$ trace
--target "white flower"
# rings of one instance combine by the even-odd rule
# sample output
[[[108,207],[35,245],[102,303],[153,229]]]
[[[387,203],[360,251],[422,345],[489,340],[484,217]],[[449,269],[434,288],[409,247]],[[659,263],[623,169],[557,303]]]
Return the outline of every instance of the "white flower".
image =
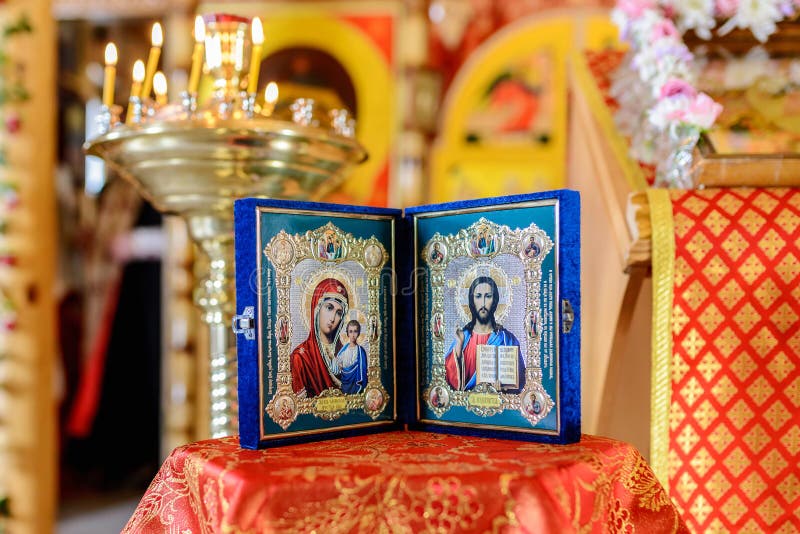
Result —
[[[691,98],[687,96],[680,96],[678,97],[662,99],[651,109],[647,115],[651,124],[656,127],[659,131],[663,131],[670,127],[671,124],[683,121],[686,115],[688,109],[691,104]]]
[[[673,6],[678,15],[677,26],[682,32],[692,28],[698,36],[704,39],[709,39],[711,36],[710,30],[714,28],[716,24],[714,17],[714,13],[715,5],[714,0],[683,0],[674,2]]]
[[[740,0],[736,13],[720,28],[720,34],[724,34],[730,31],[734,28],[749,28],[755,37],[761,42],[765,42],[771,34],[776,31],[776,23],[784,18],[781,8],[782,3],[781,0]]]
[[[657,92],[662,84],[668,79],[674,77],[689,78],[689,63],[692,55],[682,42],[669,38],[663,38],[656,41],[650,46],[643,47],[633,57],[631,64],[637,71],[641,80],[651,86],[655,92],[654,96],[657,96]]]
[[[662,22],[664,18],[662,14],[655,10],[649,9],[644,11],[640,17],[631,21],[628,26],[628,30],[629,40],[635,48],[647,47],[650,44],[652,32],[654,27]]]

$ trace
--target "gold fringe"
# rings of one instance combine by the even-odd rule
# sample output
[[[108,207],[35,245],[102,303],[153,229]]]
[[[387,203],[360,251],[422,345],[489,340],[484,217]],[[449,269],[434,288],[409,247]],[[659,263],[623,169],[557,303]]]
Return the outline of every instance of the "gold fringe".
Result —
[[[598,88],[594,78],[589,69],[584,53],[581,51],[573,53],[571,62],[574,80],[581,89],[596,120],[622,169],[625,178],[631,190],[636,191],[643,191],[649,187],[641,169],[638,164],[629,154],[629,144],[626,138],[620,134],[615,125],[613,117]]]
[[[665,489],[669,492],[668,477],[669,415],[671,395],[672,334],[671,323],[673,305],[674,259],[675,246],[671,199],[668,190],[651,188],[646,191],[650,207],[652,235],[652,269],[653,291],[651,400],[651,423],[650,462],[654,473]]]

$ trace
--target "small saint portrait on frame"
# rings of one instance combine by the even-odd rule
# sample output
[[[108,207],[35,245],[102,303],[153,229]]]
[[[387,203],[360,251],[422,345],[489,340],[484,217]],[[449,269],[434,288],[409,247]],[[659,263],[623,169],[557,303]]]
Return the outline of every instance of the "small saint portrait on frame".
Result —
[[[431,389],[429,398],[431,406],[435,408],[442,408],[446,407],[449,403],[449,393],[444,387],[437,385]]]
[[[445,257],[444,245],[439,242],[434,242],[432,248],[430,252],[430,263],[436,265],[441,264]]]
[[[288,239],[279,239],[273,243],[273,257],[276,264],[281,265],[285,265],[291,262],[294,258],[294,248],[292,242]]]
[[[336,260],[342,258],[343,252],[343,246],[339,238],[333,230],[327,230],[319,240],[317,246],[317,253],[320,259],[325,260]]]
[[[431,322],[432,324],[432,335],[438,338],[443,338],[443,321],[441,313],[438,312],[434,314]]]
[[[286,344],[289,340],[289,320],[283,316],[278,319],[277,329],[278,337],[278,342],[281,344]]]
[[[474,256],[488,256],[493,254],[499,250],[498,236],[494,234],[491,228],[487,225],[479,225],[473,234],[470,243],[470,253]]]
[[[365,395],[365,407],[367,411],[376,411],[380,409],[383,403],[383,393],[378,389],[368,389]]]
[[[538,257],[541,253],[542,249],[542,244],[540,239],[537,236],[529,235],[524,247],[523,252],[524,256],[531,259]]]
[[[537,311],[532,311],[527,314],[526,321],[526,332],[529,338],[536,338],[539,334],[539,315]]]
[[[525,395],[522,401],[522,409],[528,417],[535,418],[540,417],[545,407],[545,400],[542,394],[537,391],[531,391]]]
[[[369,320],[369,337],[370,341],[374,341],[378,339],[378,322],[377,317],[373,316]]]
[[[276,419],[283,421],[291,421],[295,415],[295,409],[294,402],[290,396],[285,395],[279,397],[276,401],[277,408],[276,413]]]
[[[364,261],[368,267],[375,267],[381,264],[383,260],[382,251],[380,247],[374,244],[371,244],[366,247],[364,251]]]

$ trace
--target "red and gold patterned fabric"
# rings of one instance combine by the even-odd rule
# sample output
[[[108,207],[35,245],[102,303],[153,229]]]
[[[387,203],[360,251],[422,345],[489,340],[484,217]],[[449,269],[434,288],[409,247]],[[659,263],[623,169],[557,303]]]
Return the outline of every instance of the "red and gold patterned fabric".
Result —
[[[416,432],[394,432],[257,451],[240,449],[236,437],[210,440],[179,447],[168,457],[123,532],[130,533],[157,532],[426,532],[567,532],[653,533],[687,532],[677,512],[641,455],[631,445],[605,438],[586,436],[577,445],[557,446]]]
[[[668,405],[663,412],[666,442],[663,447],[655,434],[652,453],[654,470],[659,464],[658,456],[664,454],[670,494],[693,532],[800,532],[800,307],[800,190],[775,188],[771,189],[715,189],[670,192],[674,253],[672,267],[672,299],[666,303],[671,314],[671,353],[662,366],[654,360],[654,378],[669,365],[664,397],[654,390],[654,429],[659,423],[655,417],[661,398]],[[658,286],[656,271],[657,225],[665,223],[654,217],[654,289]],[[663,218],[669,220],[669,208]]]

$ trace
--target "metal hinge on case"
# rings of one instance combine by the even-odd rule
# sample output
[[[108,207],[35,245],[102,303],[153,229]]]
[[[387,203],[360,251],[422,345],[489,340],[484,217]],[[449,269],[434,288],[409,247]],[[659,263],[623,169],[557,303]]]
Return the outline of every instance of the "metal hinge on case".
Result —
[[[562,317],[562,329],[565,334],[570,332],[574,322],[575,317],[573,309],[570,303],[567,299],[562,299],[561,313]]]
[[[243,314],[235,315],[232,320],[232,329],[234,334],[244,334],[246,340],[255,340],[255,329],[254,306],[246,306],[242,313]]]

